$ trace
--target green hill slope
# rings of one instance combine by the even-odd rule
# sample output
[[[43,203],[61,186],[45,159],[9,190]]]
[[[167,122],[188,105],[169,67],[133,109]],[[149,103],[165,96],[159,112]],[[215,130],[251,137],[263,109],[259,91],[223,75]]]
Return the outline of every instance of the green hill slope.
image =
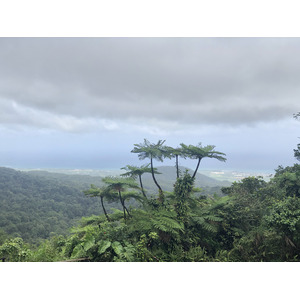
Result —
[[[76,224],[77,220],[84,216],[97,215],[103,212],[98,199],[89,198],[84,195],[82,191],[90,187],[91,183],[99,184],[100,178],[88,176],[78,176],[59,174],[54,174],[46,172],[22,172],[7,168],[0,168],[0,228],[12,236],[20,236],[26,241],[35,243],[40,239],[48,238],[53,231],[56,234],[63,234],[67,233],[70,227]],[[110,205],[106,204],[109,210]]]
[[[204,194],[208,194],[220,191],[220,187],[224,186],[229,186],[232,184],[228,181],[220,181],[207,176],[200,173],[197,173],[195,181],[195,187],[202,188]],[[157,179],[163,190],[169,191],[173,191],[173,186],[176,180],[176,171],[175,167],[169,166],[163,166],[157,168],[157,172],[163,173],[155,175]],[[149,172],[143,175],[143,181],[145,188],[150,192],[157,191],[157,188],[153,182],[152,176]],[[184,173],[186,169],[189,173],[193,174],[193,172],[190,168],[180,167],[180,173]],[[219,187],[219,189],[217,188],[215,187]]]
[[[13,236],[19,236],[28,242],[35,243],[42,239],[48,238],[52,232],[56,234],[66,234],[71,227],[83,216],[98,215],[103,213],[99,199],[86,197],[83,193],[92,184],[99,186],[103,184],[100,176],[78,175],[71,175],[41,171],[17,171],[13,169],[0,167],[0,229]],[[176,178],[175,168],[166,166],[157,168],[162,174],[156,176],[165,191],[172,191]],[[204,193],[211,193],[219,192],[221,186],[228,184],[197,173],[196,182],[196,187],[204,187]],[[144,185],[149,194],[158,192],[152,180],[151,174],[143,174]],[[107,210],[111,212],[110,208],[121,208],[118,202],[114,203],[106,203]],[[135,205],[132,200],[128,204]],[[186,168],[181,168],[182,172]]]

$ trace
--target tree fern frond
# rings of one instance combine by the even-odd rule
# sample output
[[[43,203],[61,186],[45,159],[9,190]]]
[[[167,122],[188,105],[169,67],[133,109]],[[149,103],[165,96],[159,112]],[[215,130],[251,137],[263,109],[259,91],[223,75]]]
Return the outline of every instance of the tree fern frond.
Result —
[[[202,224],[203,228],[207,231],[210,232],[214,232],[215,234],[218,230],[218,227],[215,225],[211,224],[207,222],[206,222]]]
[[[162,224],[158,222],[153,222],[153,224],[152,224],[154,228],[160,230],[164,232],[170,232],[170,230],[169,230]],[[174,231],[172,230],[171,230],[172,232]]]
[[[209,215],[205,216],[205,220],[206,219],[210,221],[217,222],[221,222],[223,219],[219,217],[212,215]]]
[[[205,218],[208,216],[193,216],[192,219],[194,221],[204,229],[209,232],[217,232],[218,228],[218,226],[209,222],[209,219]],[[215,217],[211,216],[209,217],[213,218]]]
[[[200,216],[193,216],[192,219],[194,221],[198,224],[201,225],[204,223],[205,223],[205,221],[204,217]]]
[[[93,224],[91,224],[83,227],[74,227],[70,229],[71,233],[77,233],[75,234],[81,233],[85,233],[89,231],[94,231],[96,227],[97,229],[98,227]]]

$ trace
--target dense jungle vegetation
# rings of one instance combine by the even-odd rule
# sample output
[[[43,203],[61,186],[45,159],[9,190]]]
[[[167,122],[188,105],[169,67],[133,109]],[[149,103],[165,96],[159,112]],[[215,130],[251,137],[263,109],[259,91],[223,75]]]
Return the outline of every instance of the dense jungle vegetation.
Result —
[[[215,150],[215,146],[189,145],[182,144],[177,149],[166,146],[164,141],[160,140],[156,143],[151,143],[145,139],[143,143],[135,144],[132,153],[136,153],[141,160],[148,162],[140,167],[127,165],[120,177],[104,177],[101,184],[92,184],[84,190],[87,212],[92,202],[101,206],[103,214],[93,214],[80,218],[80,224],[72,227],[70,235],[56,234],[37,245],[30,244],[20,237],[10,237],[8,229],[0,231],[0,257],[4,261],[58,261],[125,262],[183,262],[254,261],[299,261],[300,241],[300,165],[285,167],[279,166],[274,176],[268,183],[260,177],[249,177],[222,188],[223,195],[205,196],[194,186],[201,160],[210,158],[225,162],[225,154]],[[165,191],[158,179],[158,171],[154,166],[154,160],[162,161],[166,159],[174,159],[176,174],[172,191]],[[196,168],[191,172],[187,170],[183,171],[179,168],[179,159],[195,159]],[[150,174],[157,192],[150,193],[144,188],[143,179],[146,173]],[[65,213],[75,214],[71,194]],[[59,216],[53,215],[52,218],[58,217],[57,230],[61,227]],[[31,224],[28,219],[28,226],[40,226],[41,223]],[[299,145],[294,156],[299,159]],[[32,207],[32,214],[35,214],[35,207]],[[20,201],[26,201],[26,195]],[[136,204],[131,206],[129,201]],[[23,183],[28,186],[28,182]]]
[[[0,167],[0,228],[12,237],[20,237],[26,242],[37,245],[43,241],[53,235],[63,235],[68,234],[71,227],[77,225],[79,220],[83,217],[102,214],[103,210],[100,202],[96,198],[92,198],[85,196],[83,191],[88,189],[92,184],[96,184],[100,187],[104,185],[103,178],[99,176],[79,175],[70,175],[40,171],[32,171],[26,172]],[[217,193],[222,195],[221,186],[228,186],[229,182],[221,182],[198,173],[195,183],[197,187],[202,187],[201,194],[205,195]],[[161,174],[157,175],[160,182],[164,190],[168,191],[172,191],[176,175],[173,167],[169,166],[156,168]],[[152,179],[150,173],[143,174],[143,183],[148,194],[155,194],[156,190]],[[113,212],[112,208],[122,209],[121,203],[111,201],[106,203],[105,208],[109,213]],[[134,199],[129,199],[126,203],[132,207],[137,207],[141,205]],[[184,171],[185,167],[180,169]]]

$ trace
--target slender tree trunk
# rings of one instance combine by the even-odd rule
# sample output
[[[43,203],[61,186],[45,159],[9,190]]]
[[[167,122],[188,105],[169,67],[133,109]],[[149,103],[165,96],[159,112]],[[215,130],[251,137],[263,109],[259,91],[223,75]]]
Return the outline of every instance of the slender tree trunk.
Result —
[[[126,206],[125,205],[124,200],[123,203],[124,207],[127,212],[128,216],[132,216],[131,215],[128,210]]]
[[[100,197],[101,201],[102,208],[106,217],[109,222],[110,220],[108,216],[107,212],[104,206],[103,199],[103,197]]]
[[[176,159],[176,166],[177,176],[177,180],[179,177],[179,172],[178,159],[178,155],[177,154],[175,155]]]
[[[139,179],[142,192],[145,198],[147,198],[145,193],[144,190],[141,177],[141,174],[137,175],[139,176]]]
[[[153,162],[152,155],[151,158],[151,170],[153,179],[155,183],[159,190],[159,199],[158,197],[159,202],[163,203],[164,201],[164,194],[162,189],[156,180],[155,176],[154,175]]]
[[[126,221],[126,212],[127,210],[127,214],[130,216],[131,216],[126,206],[125,205],[124,200],[122,198],[120,190],[117,192],[119,193],[119,197],[121,204],[123,208],[124,218]]]
[[[154,181],[154,182],[160,191],[162,193],[163,193],[162,189],[156,180],[154,173],[153,164],[153,160],[151,155],[150,161],[151,165],[151,169],[152,177]]]
[[[197,172],[202,158],[199,158],[197,166],[193,175],[192,178],[195,178]]]
[[[125,207],[122,199],[120,190],[118,191],[119,195],[119,199],[123,208],[124,220],[126,220],[126,216]]]

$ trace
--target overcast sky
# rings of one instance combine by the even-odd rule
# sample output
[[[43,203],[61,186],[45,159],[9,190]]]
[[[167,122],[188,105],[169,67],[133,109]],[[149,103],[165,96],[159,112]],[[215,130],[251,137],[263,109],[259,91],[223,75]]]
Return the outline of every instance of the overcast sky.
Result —
[[[130,153],[134,143],[141,143],[145,137],[152,142],[164,138],[169,146],[177,146],[182,142],[186,144],[214,144],[217,151],[225,152],[228,160],[224,163],[207,159],[203,161],[201,168],[248,170],[273,170],[279,165],[294,165],[293,150],[299,142],[300,123],[292,115],[299,111],[300,81],[300,38],[0,38],[0,166],[20,168],[56,167],[67,168],[120,168],[128,164],[142,165],[135,154]],[[196,162],[181,161],[181,165],[194,166]],[[166,165],[174,165],[173,161],[166,161]]]

